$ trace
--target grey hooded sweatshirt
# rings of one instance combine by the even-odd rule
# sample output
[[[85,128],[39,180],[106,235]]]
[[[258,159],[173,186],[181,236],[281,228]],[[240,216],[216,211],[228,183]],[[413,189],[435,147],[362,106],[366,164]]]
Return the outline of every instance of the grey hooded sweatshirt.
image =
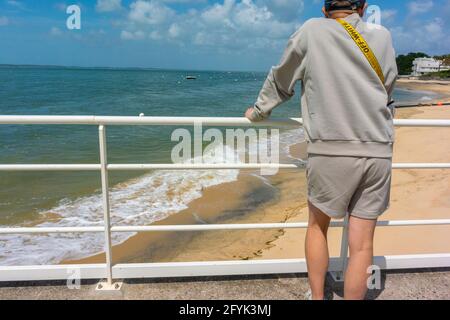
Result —
[[[297,81],[301,80],[302,89],[301,94],[302,113],[308,146],[308,153],[321,155],[387,158],[392,158],[394,140],[393,107],[388,107],[398,74],[392,39],[389,31],[381,26],[376,27],[366,24],[356,12],[346,18],[368,43],[378,60],[385,76],[384,86],[364,55],[343,27],[335,19],[317,18],[307,21],[290,39],[280,64],[272,69],[266,80],[255,105],[255,115],[261,119],[267,118],[273,109],[294,96],[294,88]]]

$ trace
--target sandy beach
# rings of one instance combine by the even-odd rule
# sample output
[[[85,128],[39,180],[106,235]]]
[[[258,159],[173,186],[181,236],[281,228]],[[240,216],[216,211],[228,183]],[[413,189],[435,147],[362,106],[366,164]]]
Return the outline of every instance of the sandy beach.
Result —
[[[304,240],[305,230],[290,229],[285,230],[217,231],[208,232],[164,233],[140,233],[112,249],[114,262],[148,262],[268,259],[300,258],[304,256]],[[162,225],[218,223],[294,222],[307,220],[307,196],[305,170],[284,170],[266,180],[256,177],[253,172],[241,171],[238,181],[221,185],[204,190],[203,197],[192,202],[187,209],[157,223]],[[429,219],[450,218],[450,170],[395,170],[393,180],[393,189],[390,209],[380,220]],[[432,253],[448,252],[450,248],[450,228],[446,226],[440,227],[404,227],[378,228],[376,235],[375,250],[376,255]],[[394,162],[448,162],[450,158],[450,140],[442,138],[449,134],[448,128],[399,128],[396,141]],[[420,107],[398,109],[396,117],[400,119],[450,119],[450,106],[442,107]],[[433,91],[440,95],[440,101],[450,101],[450,85],[404,80],[398,86],[412,90]],[[331,255],[337,256],[339,252],[341,230],[332,228],[329,235]],[[304,142],[291,147],[291,153],[298,158],[306,159]],[[66,261],[63,263],[96,263],[104,261],[104,254],[99,254],[89,258],[75,261]]]

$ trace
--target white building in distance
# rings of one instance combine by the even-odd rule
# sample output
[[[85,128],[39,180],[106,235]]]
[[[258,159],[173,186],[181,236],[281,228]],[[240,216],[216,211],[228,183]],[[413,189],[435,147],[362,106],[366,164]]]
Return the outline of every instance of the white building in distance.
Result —
[[[420,76],[429,73],[450,70],[450,66],[447,66],[443,65],[443,61],[434,59],[435,58],[416,58],[413,62],[412,72],[412,76]]]

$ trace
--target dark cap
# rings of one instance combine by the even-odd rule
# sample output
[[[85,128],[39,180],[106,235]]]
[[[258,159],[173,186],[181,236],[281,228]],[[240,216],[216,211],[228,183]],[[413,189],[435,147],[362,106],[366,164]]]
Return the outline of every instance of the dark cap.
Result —
[[[363,7],[366,2],[366,0],[325,0],[325,7],[326,11],[330,11],[345,10],[355,11],[360,8]]]

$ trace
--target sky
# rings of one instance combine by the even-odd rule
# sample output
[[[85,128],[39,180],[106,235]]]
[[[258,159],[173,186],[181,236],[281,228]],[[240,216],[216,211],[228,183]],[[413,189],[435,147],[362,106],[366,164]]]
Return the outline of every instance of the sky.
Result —
[[[0,0],[0,64],[29,64],[97,67],[135,67],[181,69],[264,71],[279,61],[289,36],[308,19],[321,16],[323,0],[25,0]],[[450,53],[450,0],[374,0],[368,3],[381,9],[381,23],[392,32],[395,47],[398,54],[420,51],[433,55]],[[70,15],[66,12],[68,5],[78,5],[81,11],[81,30],[68,30],[66,22]]]

